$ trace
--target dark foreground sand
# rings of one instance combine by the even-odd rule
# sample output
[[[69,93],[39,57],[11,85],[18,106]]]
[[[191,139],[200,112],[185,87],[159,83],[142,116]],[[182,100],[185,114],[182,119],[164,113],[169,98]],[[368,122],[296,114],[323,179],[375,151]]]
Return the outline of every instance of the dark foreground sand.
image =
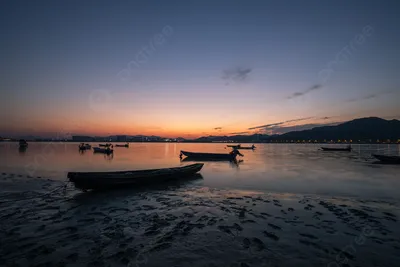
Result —
[[[2,173],[0,179],[0,266],[199,266],[328,266],[400,266],[400,231],[398,219],[400,215],[399,206],[397,202],[282,194],[268,194],[253,192],[222,190],[201,187],[196,181],[148,189],[139,189],[105,193],[80,193],[69,186],[65,193],[61,183],[37,178],[30,178]]]

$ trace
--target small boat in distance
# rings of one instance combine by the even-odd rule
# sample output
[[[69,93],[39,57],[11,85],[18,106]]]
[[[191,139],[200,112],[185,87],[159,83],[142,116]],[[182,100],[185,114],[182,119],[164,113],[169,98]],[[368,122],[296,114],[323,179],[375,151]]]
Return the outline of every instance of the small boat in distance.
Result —
[[[372,154],[372,156],[379,160],[383,163],[394,164],[400,164],[400,156],[394,156],[384,155]]]
[[[110,172],[69,172],[67,176],[70,182],[74,183],[75,187],[82,190],[97,189],[108,189],[118,187],[123,187],[148,184],[154,184],[171,180],[176,180],[182,178],[189,177],[194,175],[201,170],[204,164],[202,162],[181,167],[157,169]]]
[[[235,149],[229,153],[225,154],[219,153],[221,154],[215,153],[203,153],[195,152],[181,151],[180,157],[182,158],[182,155],[184,155],[189,158],[193,159],[202,160],[227,160],[231,161],[236,160],[236,156],[238,155],[243,157],[243,155],[237,150]]]
[[[109,147],[113,145],[111,143],[107,143],[105,144],[99,144],[99,147]]]
[[[111,147],[101,148],[97,147],[93,147],[93,152],[96,153],[100,153],[109,154],[113,153],[112,145]]]
[[[19,147],[22,148],[26,148],[28,145],[29,144],[25,141],[27,140],[21,139],[19,141]]]
[[[125,143],[127,144],[117,144],[114,146],[119,147],[124,147],[129,148],[129,143]]]
[[[352,149],[350,145],[349,146],[342,148],[344,147],[339,148],[341,147],[322,147],[320,148],[324,151],[345,151],[350,152]]]

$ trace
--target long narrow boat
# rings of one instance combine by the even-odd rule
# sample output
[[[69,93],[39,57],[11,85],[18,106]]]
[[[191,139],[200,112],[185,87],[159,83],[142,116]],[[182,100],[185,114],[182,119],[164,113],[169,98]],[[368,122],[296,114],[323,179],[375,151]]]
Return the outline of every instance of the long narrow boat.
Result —
[[[253,144],[251,147],[243,147],[241,146],[236,149],[241,149],[254,150],[256,148]]]
[[[126,144],[117,144],[114,146],[119,147],[124,147],[129,148],[129,144],[128,143]]]
[[[321,147],[322,150],[327,151],[345,151],[349,152],[353,149],[349,146],[344,148],[332,147]]]
[[[384,155],[372,154],[372,156],[379,160],[383,163],[398,164],[400,164],[400,156],[394,156]]]
[[[242,146],[239,144],[237,145],[227,145],[227,147],[234,147],[234,148]]]
[[[171,180],[175,180],[186,177],[189,177],[195,174],[201,170],[204,164],[202,162],[181,167],[157,169],[110,172],[69,172],[67,176],[70,182],[74,183],[75,187],[82,190],[97,189],[106,189],[118,187],[123,187],[148,184],[154,184]]]
[[[202,159],[209,160],[226,160],[231,161],[235,160],[237,155],[244,156],[236,149],[231,152],[226,154],[208,153],[191,152],[185,151],[181,151],[181,152],[180,156],[184,155],[188,157],[188,158],[195,159],[204,160]]]
[[[99,144],[99,147],[109,147],[113,145],[109,143],[108,143],[104,144]]]

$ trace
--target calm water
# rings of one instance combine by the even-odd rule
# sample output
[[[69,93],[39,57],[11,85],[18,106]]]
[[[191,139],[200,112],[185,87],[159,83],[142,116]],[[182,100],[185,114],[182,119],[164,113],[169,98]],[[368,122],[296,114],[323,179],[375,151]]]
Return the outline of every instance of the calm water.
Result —
[[[398,198],[398,189],[400,185],[399,172],[400,166],[376,164],[375,160],[371,158],[371,153],[382,153],[399,154],[399,145],[354,145],[354,152],[325,152],[318,150],[321,145],[313,145],[258,144],[256,150],[243,150],[244,157],[238,165],[227,162],[206,162],[201,172],[203,179],[196,182],[201,185],[223,189],[234,189],[283,193],[318,194],[336,196],[347,196],[387,198]],[[58,180],[65,180],[67,171],[104,171],[140,169],[179,166],[190,164],[179,159],[180,150],[226,153],[230,151],[224,144],[157,143],[132,143],[129,148],[115,148],[113,156],[106,156],[102,154],[94,154],[92,150],[82,153],[78,152],[78,143],[30,143],[26,151],[19,151],[18,144],[14,143],[2,142],[0,146],[0,168],[1,172],[43,177]],[[98,146],[96,142],[91,146]]]

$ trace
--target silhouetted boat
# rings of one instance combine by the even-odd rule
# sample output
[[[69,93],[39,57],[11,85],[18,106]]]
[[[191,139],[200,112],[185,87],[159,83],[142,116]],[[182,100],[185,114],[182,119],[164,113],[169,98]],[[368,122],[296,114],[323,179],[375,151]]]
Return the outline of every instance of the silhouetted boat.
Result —
[[[109,154],[113,153],[113,149],[110,147],[105,148],[93,147],[94,154],[95,153],[100,153]]]
[[[187,156],[189,158],[194,159],[217,160],[231,160],[229,161],[235,160],[237,155],[244,156],[236,149],[231,152],[226,154],[208,153],[201,153],[195,152],[181,151],[180,158],[183,155]]]
[[[236,148],[242,146],[239,144],[237,145],[227,145],[227,147],[231,147]]]
[[[372,154],[372,156],[384,163],[399,164],[400,164],[400,156],[396,156],[382,155]]]
[[[109,143],[108,143],[104,144],[99,144],[99,147],[109,147],[113,145]]]
[[[352,150],[351,146],[348,146],[344,148],[342,147],[343,148],[335,147],[321,147],[322,150],[327,151],[345,151],[350,152]]]
[[[75,187],[83,190],[94,189],[108,189],[116,187],[123,187],[147,184],[154,184],[171,180],[175,180],[186,177],[192,176],[201,170],[204,164],[202,162],[181,167],[157,169],[128,171],[108,172],[69,172],[67,176],[70,181],[74,183]]]
[[[21,139],[19,141],[19,147],[22,148],[26,148],[28,145],[29,144],[25,141],[27,140]]]
[[[124,147],[128,148],[129,147],[129,143],[125,143],[127,144],[117,144],[114,146],[119,147]]]
[[[91,149],[91,146],[88,144],[81,143],[79,146],[79,150],[87,150]]]
[[[243,147],[241,146],[236,149],[245,149],[252,150],[256,148],[253,144],[251,147]]]

